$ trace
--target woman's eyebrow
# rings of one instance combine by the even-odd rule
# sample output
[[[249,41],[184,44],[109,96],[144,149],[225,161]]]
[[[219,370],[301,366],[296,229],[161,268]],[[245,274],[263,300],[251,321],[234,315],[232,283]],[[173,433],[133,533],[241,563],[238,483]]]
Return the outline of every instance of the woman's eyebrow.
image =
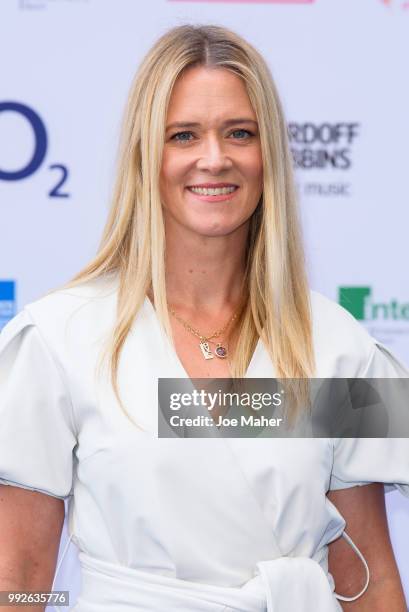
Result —
[[[250,118],[233,118],[226,121],[222,123],[222,127],[228,127],[240,123],[249,123],[253,124],[257,126],[257,121]],[[168,125],[165,130],[168,130],[174,128],[196,128],[201,126],[201,124],[197,122],[182,122],[174,122]]]

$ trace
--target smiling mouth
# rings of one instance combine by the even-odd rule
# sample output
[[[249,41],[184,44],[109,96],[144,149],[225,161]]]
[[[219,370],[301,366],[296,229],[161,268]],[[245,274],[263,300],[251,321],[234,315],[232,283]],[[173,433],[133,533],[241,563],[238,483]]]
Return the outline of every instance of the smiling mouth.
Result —
[[[215,188],[195,187],[187,187],[188,190],[198,195],[213,196],[227,195],[232,193],[238,189],[238,186],[233,185],[228,187]]]

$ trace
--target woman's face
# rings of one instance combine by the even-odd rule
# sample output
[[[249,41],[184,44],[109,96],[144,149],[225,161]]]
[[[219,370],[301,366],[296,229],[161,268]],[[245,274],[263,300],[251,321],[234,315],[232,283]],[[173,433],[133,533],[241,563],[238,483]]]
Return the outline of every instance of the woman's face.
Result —
[[[202,236],[221,236],[230,234],[249,220],[261,197],[263,176],[261,148],[256,116],[241,78],[225,69],[219,68],[193,67],[186,70],[176,82],[171,96],[166,123],[166,131],[160,180],[161,197],[168,228],[176,224]]]

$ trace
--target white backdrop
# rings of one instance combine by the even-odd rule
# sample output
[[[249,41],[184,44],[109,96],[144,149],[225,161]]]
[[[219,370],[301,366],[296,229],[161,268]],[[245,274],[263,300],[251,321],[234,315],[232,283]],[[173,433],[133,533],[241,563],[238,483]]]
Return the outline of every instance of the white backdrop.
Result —
[[[348,306],[373,335],[409,364],[409,301],[407,229],[409,225],[407,166],[407,145],[409,141],[409,90],[407,60],[409,56],[409,2],[402,0],[241,0],[209,1],[182,0],[2,0],[0,4],[0,196],[1,218],[0,264],[0,326],[29,302],[70,278],[95,252],[107,212],[113,177],[119,124],[130,82],[140,59],[160,34],[173,25],[189,22],[227,25],[248,39],[265,55],[282,96],[296,165],[311,284],[315,289]],[[409,601],[409,503],[395,492],[386,495],[393,543]],[[71,544],[57,580],[57,588],[70,586],[72,606],[79,587],[76,551]]]

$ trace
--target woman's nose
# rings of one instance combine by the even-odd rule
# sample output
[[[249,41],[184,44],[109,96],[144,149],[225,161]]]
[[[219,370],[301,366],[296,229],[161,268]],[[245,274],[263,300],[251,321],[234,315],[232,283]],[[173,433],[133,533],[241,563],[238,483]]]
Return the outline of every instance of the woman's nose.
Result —
[[[224,170],[230,169],[233,164],[231,160],[226,153],[223,143],[218,138],[212,138],[203,143],[200,156],[197,162],[197,166],[198,170],[207,170],[213,174],[217,174]]]

